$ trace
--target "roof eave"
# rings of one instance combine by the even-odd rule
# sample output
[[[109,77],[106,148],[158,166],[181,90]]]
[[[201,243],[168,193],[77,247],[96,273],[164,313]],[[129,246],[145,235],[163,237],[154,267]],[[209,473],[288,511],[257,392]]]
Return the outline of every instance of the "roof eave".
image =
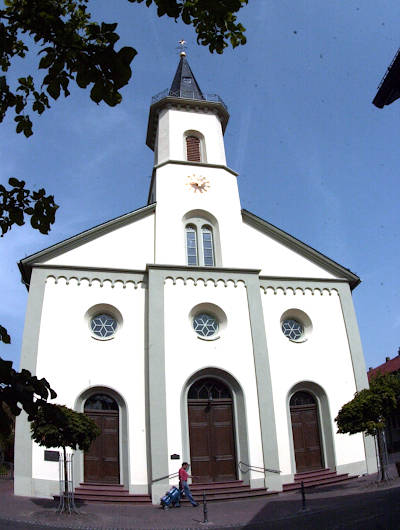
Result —
[[[170,105],[177,108],[182,107],[193,109],[197,109],[201,108],[205,110],[209,109],[215,112],[220,120],[223,133],[224,134],[230,117],[228,112],[222,103],[206,100],[191,99],[172,96],[167,96],[152,104],[150,108],[146,140],[146,145],[154,151],[157,129],[159,112],[164,108]]]

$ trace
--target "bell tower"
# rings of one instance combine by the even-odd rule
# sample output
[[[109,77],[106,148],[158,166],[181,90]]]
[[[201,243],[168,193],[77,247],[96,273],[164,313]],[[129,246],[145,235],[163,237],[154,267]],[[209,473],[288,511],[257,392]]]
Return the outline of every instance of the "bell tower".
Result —
[[[156,202],[156,228],[155,263],[200,266],[221,266],[231,259],[228,241],[224,242],[222,236],[224,227],[229,224],[233,226],[241,222],[239,194],[237,184],[237,174],[227,166],[225,153],[224,134],[229,118],[227,107],[218,95],[203,93],[190,67],[184,51],[182,51],[177,69],[170,88],[163,91],[153,97],[149,115],[146,143],[154,152],[154,167],[148,200],[149,204]],[[213,233],[214,259],[206,257],[207,252],[199,242],[205,235],[205,227]],[[189,243],[185,231],[186,226],[192,227],[195,232],[194,238],[198,243]],[[188,255],[188,244],[196,244],[198,248],[196,258]]]

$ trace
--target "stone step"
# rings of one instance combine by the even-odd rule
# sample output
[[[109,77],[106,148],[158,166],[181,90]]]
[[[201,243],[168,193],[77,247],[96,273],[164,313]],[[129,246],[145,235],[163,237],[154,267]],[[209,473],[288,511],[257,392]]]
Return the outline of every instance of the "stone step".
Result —
[[[244,481],[238,480],[234,481],[223,482],[201,483],[193,483],[189,486],[192,490],[199,489],[205,489],[203,488],[212,489],[225,488],[227,487],[242,486]]]
[[[343,475],[336,475],[332,477],[320,478],[321,479],[315,478],[315,480],[310,480],[304,483],[305,487],[309,488],[310,487],[323,486],[328,485],[337,484],[353,480],[358,477],[354,476],[350,477],[346,474]],[[284,492],[296,490],[301,488],[301,482],[294,482],[292,483],[283,485],[283,490]]]
[[[254,497],[262,497],[279,493],[277,492],[268,490],[264,488],[260,488],[254,489],[247,488],[246,490],[226,492],[218,491],[218,490],[211,493],[206,494],[206,502],[226,501],[242,499]],[[192,491],[193,498],[196,502],[201,503],[203,502],[203,494],[199,492]],[[184,496],[181,500],[182,503],[187,503],[189,502]]]
[[[75,501],[95,502],[108,503],[127,503],[135,505],[147,505],[151,504],[151,500],[150,496],[142,495],[116,495],[112,496],[105,494],[98,493],[100,494],[87,495],[89,494],[74,494]]]
[[[298,473],[295,474],[294,479],[299,478],[299,479],[303,477],[305,478],[315,476],[322,476],[331,473],[335,473],[337,472],[328,468],[322,468],[324,469],[319,469],[311,471]]]
[[[75,488],[74,495],[75,500],[80,501],[111,503],[128,503],[138,505],[147,504],[151,504],[151,499],[149,495],[136,495],[132,494],[120,484],[88,483],[81,483],[79,487]]]
[[[92,490],[92,489],[108,491],[118,491],[125,490],[124,486],[121,484],[114,484],[94,483],[80,483],[80,485],[75,489],[88,489]]]
[[[323,474],[302,476],[296,475],[295,474],[294,481],[294,482],[299,483],[304,482],[305,484],[311,481],[319,480],[323,480],[329,478],[338,476],[336,472],[337,471],[330,471]]]

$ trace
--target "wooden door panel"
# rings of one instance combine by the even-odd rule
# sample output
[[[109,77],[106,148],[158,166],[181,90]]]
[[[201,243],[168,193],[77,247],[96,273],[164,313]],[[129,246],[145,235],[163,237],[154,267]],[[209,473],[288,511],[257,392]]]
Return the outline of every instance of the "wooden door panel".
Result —
[[[194,476],[193,483],[208,482],[212,481],[211,472],[211,467],[210,456],[211,452],[209,434],[209,420],[206,408],[206,404],[201,404],[197,405],[193,404],[189,407],[189,432],[191,447],[191,474]]]
[[[232,402],[220,404],[216,400],[211,403],[205,402],[197,404],[189,402],[189,429],[191,456],[192,473],[195,477],[192,482],[222,482],[236,479],[236,465],[232,413]]]
[[[318,422],[317,409],[316,405],[291,406],[291,416],[293,437],[296,465],[297,472],[303,472],[323,468],[322,460],[320,439]]]
[[[111,483],[109,484],[119,483],[119,419],[118,412],[112,411],[91,411],[86,413],[98,426],[101,432],[92,444],[88,451],[85,452],[84,461],[84,482],[90,482]]]

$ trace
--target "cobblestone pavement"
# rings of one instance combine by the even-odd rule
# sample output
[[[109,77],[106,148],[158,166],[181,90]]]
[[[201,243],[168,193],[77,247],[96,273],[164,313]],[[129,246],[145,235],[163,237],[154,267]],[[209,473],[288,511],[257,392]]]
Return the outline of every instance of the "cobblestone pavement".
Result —
[[[201,505],[196,508],[186,506],[166,511],[154,506],[131,506],[116,504],[87,503],[79,506],[79,513],[72,515],[61,515],[56,513],[56,505],[53,500],[24,497],[13,496],[13,484],[11,480],[0,480],[0,530],[7,529],[19,530],[30,529],[42,530],[62,528],[89,530],[138,530],[173,529],[188,530],[208,527],[219,529],[227,528],[266,529],[316,529],[320,530],[335,529],[370,530],[368,529],[396,530],[400,529],[400,478],[396,478],[384,485],[377,484],[376,476],[360,477],[347,485],[308,489],[306,497],[306,510],[302,509],[301,495],[297,492],[268,497],[207,504],[209,524],[203,524],[203,510]]]

